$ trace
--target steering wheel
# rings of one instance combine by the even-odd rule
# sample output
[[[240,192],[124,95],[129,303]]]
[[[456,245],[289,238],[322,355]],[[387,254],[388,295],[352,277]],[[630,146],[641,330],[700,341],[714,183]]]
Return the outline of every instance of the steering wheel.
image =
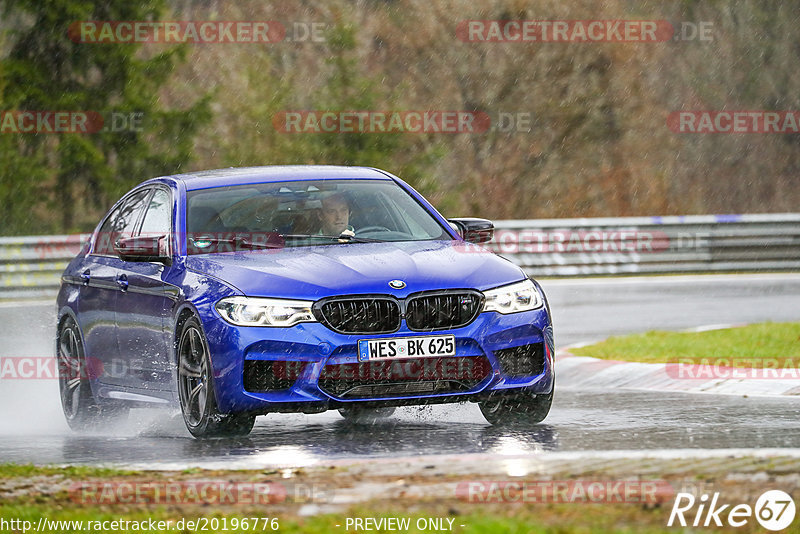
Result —
[[[355,233],[357,234],[376,232],[391,232],[391,230],[386,227],[382,226],[368,226],[357,229]]]

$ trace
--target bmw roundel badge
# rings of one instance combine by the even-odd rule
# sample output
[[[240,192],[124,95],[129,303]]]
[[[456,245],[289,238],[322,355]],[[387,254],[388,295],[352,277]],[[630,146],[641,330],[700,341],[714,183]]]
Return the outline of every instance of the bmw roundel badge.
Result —
[[[392,280],[388,282],[389,286],[394,289],[398,289],[396,290],[402,289],[406,287],[406,283],[404,281],[396,279],[397,280]]]

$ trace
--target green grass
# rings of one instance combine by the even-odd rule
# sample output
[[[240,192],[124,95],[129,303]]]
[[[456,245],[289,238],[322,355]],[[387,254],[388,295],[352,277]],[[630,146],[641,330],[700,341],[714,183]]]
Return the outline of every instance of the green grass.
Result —
[[[110,468],[85,466],[69,466],[65,467],[53,466],[37,466],[30,464],[0,463],[0,479],[10,478],[40,476],[59,475],[70,478],[104,477],[117,476],[128,476],[142,473],[133,471]]]
[[[800,322],[782,323],[766,322],[740,327],[692,333],[655,331],[632,335],[611,337],[601,342],[571,350],[572,354],[604,359],[653,363],[664,363],[690,359],[700,363],[708,360],[725,359],[734,367],[749,367],[758,366],[759,362],[773,364],[778,367],[800,367]]]

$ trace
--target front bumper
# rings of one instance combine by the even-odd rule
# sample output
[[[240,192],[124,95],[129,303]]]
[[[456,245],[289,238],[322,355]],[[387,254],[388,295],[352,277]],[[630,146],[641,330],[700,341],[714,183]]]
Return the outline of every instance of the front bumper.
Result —
[[[545,307],[533,311],[504,315],[494,312],[481,313],[472,323],[462,328],[424,333],[410,331],[404,326],[393,334],[361,335],[338,334],[319,323],[302,323],[290,328],[234,327],[215,314],[203,322],[211,356],[217,405],[221,413],[317,412],[348,405],[393,406],[481,400],[498,395],[526,393],[545,394],[552,392],[554,346],[550,319]],[[359,373],[357,344],[360,339],[453,334],[456,340],[456,357],[437,365],[428,358],[392,359],[388,365],[408,371],[402,377],[395,373],[388,388],[385,380],[372,388],[368,387],[371,373]],[[244,378],[245,362],[270,362],[283,380],[281,389],[256,392],[246,390]],[[509,373],[501,364],[501,355],[516,347],[534,346],[540,346],[542,361],[535,368],[535,373]],[[335,380],[353,381],[354,388],[342,387]]]

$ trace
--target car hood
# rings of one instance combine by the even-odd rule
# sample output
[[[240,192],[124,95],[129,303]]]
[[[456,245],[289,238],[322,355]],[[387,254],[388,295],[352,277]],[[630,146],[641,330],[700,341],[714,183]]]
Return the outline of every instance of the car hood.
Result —
[[[526,276],[519,267],[479,246],[459,241],[420,241],[408,242],[356,243],[196,255],[187,257],[187,267],[230,283],[248,296],[264,296],[313,300],[332,295],[374,293],[390,293],[401,298],[413,292],[436,289],[471,288],[482,290],[521,280]],[[396,279],[404,281],[407,286],[401,290],[390,289],[388,282]]]

